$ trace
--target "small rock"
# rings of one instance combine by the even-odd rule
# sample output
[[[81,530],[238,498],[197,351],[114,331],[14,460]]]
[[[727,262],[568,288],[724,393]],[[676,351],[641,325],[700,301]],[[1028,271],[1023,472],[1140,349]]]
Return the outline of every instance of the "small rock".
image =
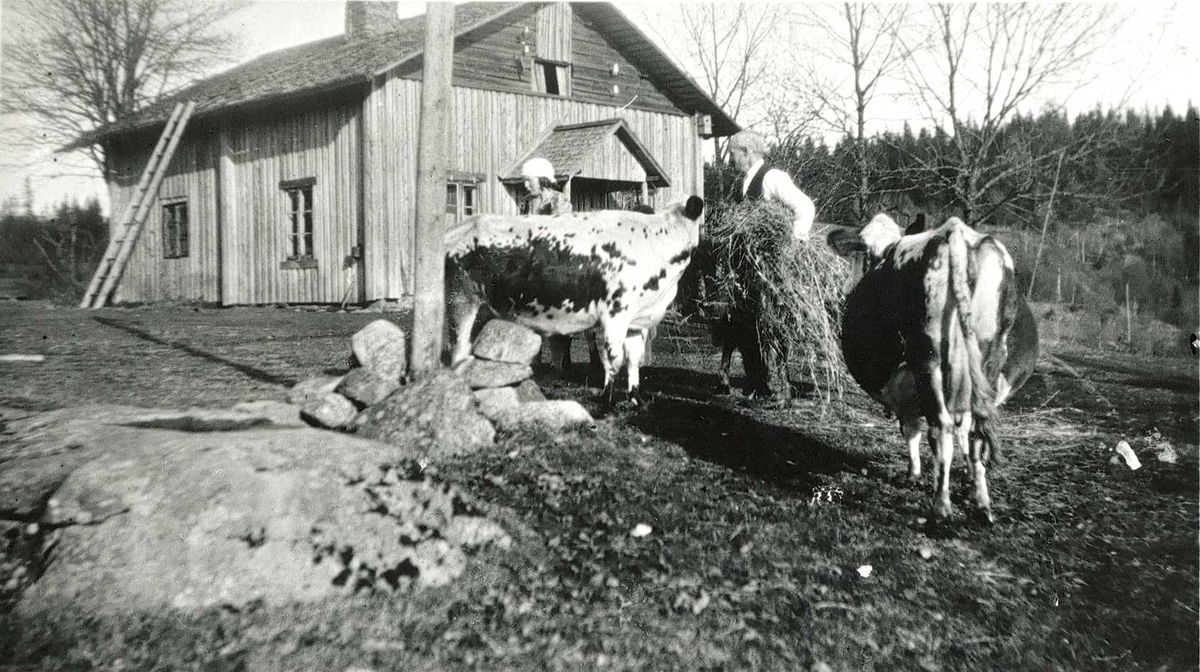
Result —
[[[504,387],[518,383],[531,377],[533,372],[529,364],[520,364],[497,362],[479,359],[475,359],[468,362],[462,369],[461,373],[471,389]]]
[[[556,400],[552,401],[538,401],[525,403],[498,411],[493,419],[498,430],[511,432],[520,431],[540,431],[556,433],[576,428],[593,426],[595,422],[588,412],[578,402],[569,400]]]
[[[639,538],[649,535],[652,531],[651,526],[643,523],[639,523],[631,530],[630,534],[632,537]]]
[[[834,669],[828,664],[824,662],[819,661],[810,666],[810,672],[834,672]]]
[[[545,401],[546,398],[537,383],[531,379],[527,379],[515,387],[519,402],[524,403],[534,401]]]
[[[311,398],[301,407],[301,417],[307,421],[326,428],[335,429],[342,429],[350,426],[358,413],[352,402],[343,396],[333,392],[329,392],[317,397]]]
[[[362,367],[367,369],[380,378],[399,381],[407,369],[406,335],[402,329],[391,321],[380,319],[372,322],[355,334],[352,338],[353,353]]]
[[[869,578],[874,568],[870,565],[864,565],[857,568],[857,571],[862,578]]]
[[[316,376],[302,381],[291,388],[287,398],[289,403],[297,405],[304,405],[310,398],[314,398],[335,390],[342,380],[341,376]]]
[[[505,320],[494,319],[485,324],[475,341],[472,352],[477,357],[489,361],[529,365],[538,356],[542,343],[541,336],[524,326]]]
[[[486,417],[490,419],[502,409],[518,405],[520,402],[517,389],[510,387],[477,389],[472,393],[479,405],[480,412]]]
[[[360,368],[353,370],[345,376],[335,391],[352,401],[359,408],[376,405],[401,386],[398,379],[385,378],[375,375],[371,369]]]
[[[927,560],[931,559],[933,555],[933,550],[927,546],[923,546],[919,548],[919,553],[922,559]]]

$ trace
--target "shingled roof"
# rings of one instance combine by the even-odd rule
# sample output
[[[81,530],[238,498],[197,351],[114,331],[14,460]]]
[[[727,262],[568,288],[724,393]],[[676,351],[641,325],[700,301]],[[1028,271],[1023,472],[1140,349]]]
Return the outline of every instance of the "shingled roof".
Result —
[[[126,132],[150,129],[164,124],[177,102],[191,100],[197,103],[193,119],[216,112],[364,85],[374,76],[420,56],[424,45],[424,14],[397,21],[395,34],[351,39],[343,35],[312,42],[270,53],[194,84],[167,98],[147,106],[130,117],[84,134],[63,150],[87,146]],[[602,16],[606,25],[616,28],[621,35],[620,41],[634,49],[640,57],[652,62],[648,70],[663,87],[664,92],[680,105],[713,116],[714,132],[720,135],[736,132],[738,127],[697,85],[618,11],[605,3],[577,3],[584,11]],[[455,6],[455,35],[462,35],[483,26],[528,3],[506,2],[465,2]]]
[[[668,177],[649,151],[639,140],[623,119],[615,118],[578,124],[557,126],[533,143],[531,149],[522,155],[504,174],[501,180],[505,182],[516,182],[522,179],[520,169],[525,161],[533,157],[545,158],[554,166],[557,177],[563,178],[575,176],[590,177],[581,173],[585,165],[614,134],[635,158],[646,172],[648,182],[659,188],[670,187]]]

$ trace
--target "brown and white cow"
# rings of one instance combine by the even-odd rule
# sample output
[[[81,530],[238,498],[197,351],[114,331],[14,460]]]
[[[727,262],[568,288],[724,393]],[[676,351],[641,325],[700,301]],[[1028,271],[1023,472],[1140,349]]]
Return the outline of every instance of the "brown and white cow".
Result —
[[[949,479],[955,441],[969,460],[977,507],[990,523],[992,519],[985,466],[999,455],[999,442],[994,429],[999,407],[1033,372],[1038,350],[1037,328],[1032,313],[1014,283],[1012,258],[999,240],[977,232],[955,217],[939,228],[908,235],[887,215],[878,215],[861,231],[839,228],[829,232],[828,241],[841,255],[865,254],[864,272],[846,297],[842,338],[843,354],[852,376],[873,397],[898,416],[909,450],[911,476],[920,476],[920,417],[926,418],[935,467],[936,515],[943,518],[950,514]]]
[[[599,326],[604,338],[605,395],[610,404],[614,398],[614,379],[623,362],[627,366],[629,399],[638,401],[639,371],[647,331],[658,324],[676,296],[679,281],[699,241],[699,219],[704,207],[703,199],[694,196],[657,214],[629,211],[592,211],[549,216],[512,216],[485,214],[469,218],[448,229],[445,240],[448,318],[457,333],[452,362],[456,364],[469,356],[471,328],[481,306],[544,334],[574,334]]]

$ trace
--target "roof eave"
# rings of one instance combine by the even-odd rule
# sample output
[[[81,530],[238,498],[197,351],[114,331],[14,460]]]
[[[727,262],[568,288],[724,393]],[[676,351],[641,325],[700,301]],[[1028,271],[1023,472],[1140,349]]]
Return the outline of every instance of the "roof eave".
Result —
[[[305,89],[294,90],[238,102],[196,112],[190,120],[206,119],[225,114],[231,114],[270,106],[286,100],[335,92],[369,84],[370,79],[360,74]],[[86,133],[75,141],[57,150],[58,154],[105,142],[117,136],[141,132],[165,126],[166,118],[118,128],[102,128]],[[186,96],[182,94],[177,97],[181,100],[186,100]]]

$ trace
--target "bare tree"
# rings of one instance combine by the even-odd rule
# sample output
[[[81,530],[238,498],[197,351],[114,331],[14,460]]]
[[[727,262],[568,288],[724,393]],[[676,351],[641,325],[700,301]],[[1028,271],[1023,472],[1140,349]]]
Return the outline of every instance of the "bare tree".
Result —
[[[1061,105],[1072,90],[1080,88],[1099,72],[1100,60],[1118,16],[1112,6],[1089,4],[1025,4],[991,3],[987,4],[941,4],[930,7],[928,31],[906,49],[905,74],[909,90],[929,121],[949,130],[952,135],[947,151],[920,158],[933,188],[951,191],[967,223],[981,224],[1012,200],[1034,187],[1033,173],[1053,164],[1060,147],[1043,147],[1033,140],[1000,143],[1006,124],[1022,109]],[[994,190],[1007,183],[1008,192],[997,194]]]
[[[777,4],[714,3],[697,4],[678,4],[676,12],[682,29],[678,35],[658,35],[664,42],[682,49],[688,60],[697,65],[703,76],[702,85],[718,105],[744,126],[753,126],[763,119],[755,118],[748,122],[740,117],[747,113],[761,116],[763,105],[770,93],[770,74],[777,65],[773,59],[777,42],[777,34],[786,10],[785,6]],[[724,160],[728,145],[718,138],[715,142],[716,158]],[[666,25],[674,22],[654,21],[658,25]]]
[[[868,110],[890,76],[900,70],[906,53],[900,39],[910,12],[908,5],[844,4],[837,6],[812,4],[797,22],[795,29],[807,37],[804,42],[808,47],[793,54],[793,60],[799,73],[800,103],[827,130],[843,134],[853,140],[856,186],[855,208],[860,221],[864,220],[872,190],[866,133],[870,118]]]
[[[188,0],[25,0],[6,7],[22,24],[22,36],[4,45],[0,108],[11,142],[29,149],[65,146],[84,133],[129,117],[148,103],[168,94],[231,59],[235,43],[233,35],[218,28],[221,21],[237,13],[245,4],[232,2],[192,2]],[[102,147],[92,146],[84,150],[103,174],[106,165]]]

